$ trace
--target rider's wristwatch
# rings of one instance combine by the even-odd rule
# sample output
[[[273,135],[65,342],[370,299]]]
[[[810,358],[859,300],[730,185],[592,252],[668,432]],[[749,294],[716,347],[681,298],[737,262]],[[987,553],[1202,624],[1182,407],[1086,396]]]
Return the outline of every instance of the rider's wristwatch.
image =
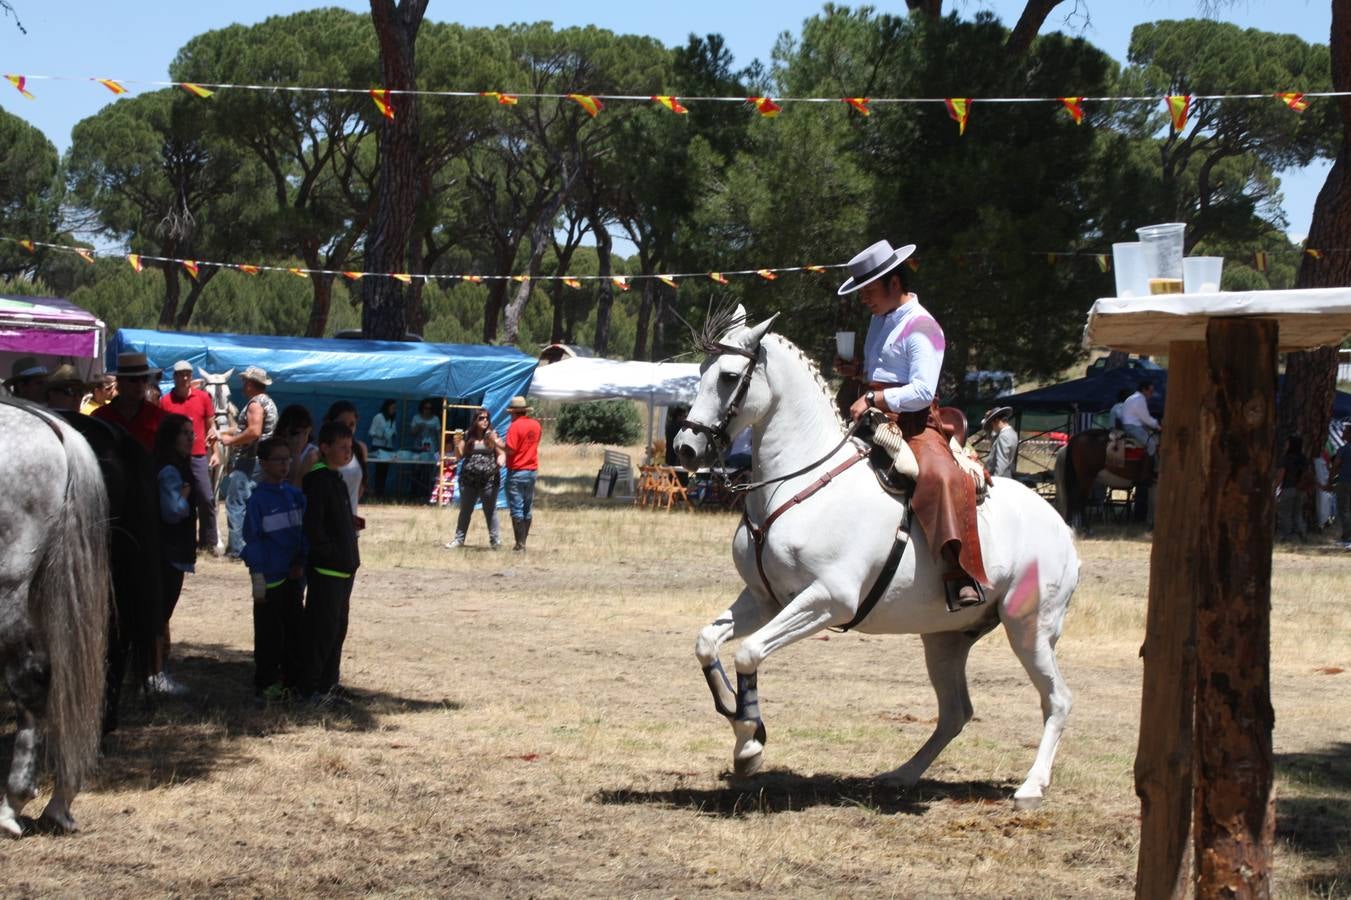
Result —
[[[871,408],[875,408],[875,395],[874,391],[870,390],[865,393],[864,397],[867,407]]]

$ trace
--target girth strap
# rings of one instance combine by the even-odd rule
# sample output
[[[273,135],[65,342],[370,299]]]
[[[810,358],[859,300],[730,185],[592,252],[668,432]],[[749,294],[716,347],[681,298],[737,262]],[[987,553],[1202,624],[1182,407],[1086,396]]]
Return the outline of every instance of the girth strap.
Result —
[[[902,528],[898,530],[890,553],[882,569],[869,592],[860,605],[855,615],[849,622],[835,630],[842,633],[850,630],[862,623],[871,612],[887,589],[897,570],[909,541],[909,532]]]
[[[828,485],[834,478],[865,458],[861,453],[849,458],[822,475],[772,512],[761,526],[757,526],[750,520],[748,512],[743,512],[743,521],[746,525],[754,546],[757,569],[766,590],[776,605],[783,607],[770,583],[764,570],[762,556],[764,543],[768,530],[781,515]]]

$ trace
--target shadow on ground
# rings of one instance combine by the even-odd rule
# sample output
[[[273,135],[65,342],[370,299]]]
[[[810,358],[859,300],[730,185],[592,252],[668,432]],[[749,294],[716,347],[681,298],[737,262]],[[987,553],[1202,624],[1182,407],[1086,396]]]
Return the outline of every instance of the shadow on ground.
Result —
[[[875,778],[851,776],[801,775],[790,770],[771,770],[745,782],[723,788],[677,788],[651,791],[624,789],[597,792],[592,799],[604,805],[652,805],[691,810],[699,814],[734,817],[750,814],[794,812],[817,806],[854,806],[885,814],[922,815],[936,802],[1012,805],[1011,798],[1019,783],[1012,781],[977,781],[943,782],[923,780],[913,788],[906,789],[889,786]]]
[[[1351,889],[1351,742],[1337,742],[1318,752],[1276,755],[1275,760],[1277,771],[1286,780],[1285,796],[1277,794],[1276,837],[1311,858],[1328,862],[1328,868],[1303,880],[1305,888],[1314,896],[1346,896]]]
[[[148,705],[138,690],[124,690],[119,728],[104,738],[97,783],[92,790],[129,788],[146,789],[195,778],[253,761],[248,739],[321,727],[329,731],[370,731],[382,727],[382,719],[389,715],[460,709],[460,702],[448,699],[432,700],[408,698],[378,691],[352,690],[350,702],[319,707],[299,702],[257,706],[253,693],[253,663],[251,653],[218,644],[175,644],[172,674],[192,691],[185,699],[159,699]],[[0,760],[8,760],[13,738],[8,734],[0,744]]]

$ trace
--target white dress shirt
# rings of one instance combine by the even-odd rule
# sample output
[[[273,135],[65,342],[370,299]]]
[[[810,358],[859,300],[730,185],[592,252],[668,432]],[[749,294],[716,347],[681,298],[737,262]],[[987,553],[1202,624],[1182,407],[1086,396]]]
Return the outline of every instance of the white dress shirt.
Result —
[[[935,395],[944,354],[945,342],[942,330],[934,318],[914,299],[883,316],[872,316],[864,343],[864,374],[867,381],[900,384],[881,392],[889,410],[907,412],[928,409]]]
[[[1136,427],[1145,427],[1156,430],[1160,427],[1158,422],[1149,412],[1145,396],[1137,390],[1124,401],[1121,416],[1123,428]]]

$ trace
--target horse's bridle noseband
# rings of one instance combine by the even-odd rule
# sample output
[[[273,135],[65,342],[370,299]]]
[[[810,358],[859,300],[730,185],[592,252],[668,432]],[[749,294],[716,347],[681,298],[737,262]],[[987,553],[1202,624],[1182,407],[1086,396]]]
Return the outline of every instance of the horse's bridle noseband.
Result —
[[[713,424],[707,425],[688,418],[683,423],[684,427],[694,432],[706,434],[713,443],[719,457],[732,441],[728,431],[731,422],[739,412],[748,391],[758,359],[758,347],[754,351],[720,343],[715,346],[720,353],[727,353],[744,357],[749,361],[741,374],[728,406]]]

